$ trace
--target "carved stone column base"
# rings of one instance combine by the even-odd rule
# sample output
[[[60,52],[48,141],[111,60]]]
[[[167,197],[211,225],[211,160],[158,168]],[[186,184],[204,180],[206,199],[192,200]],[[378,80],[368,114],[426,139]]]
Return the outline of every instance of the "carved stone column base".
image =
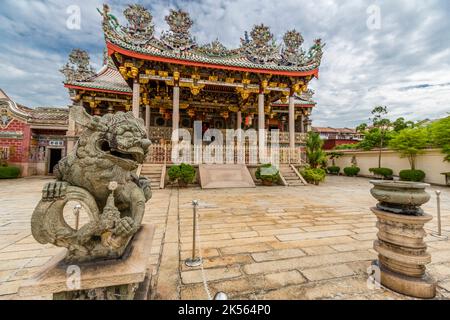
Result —
[[[393,272],[379,265],[378,259],[372,263],[372,264],[380,269],[381,279],[381,284],[386,287],[396,292],[413,297],[425,299],[431,299],[435,297],[436,293],[436,280],[427,273],[420,277],[421,278],[407,276],[402,274]]]
[[[378,260],[374,263],[380,268],[381,276],[380,280],[382,285],[399,293],[419,298],[433,298],[436,293],[436,281],[426,273],[426,265],[431,262],[431,256],[427,251],[427,247],[424,241],[426,234],[423,226],[433,218],[429,215],[408,215],[391,213],[375,208],[371,208],[372,212],[377,216],[378,240],[374,241],[374,249],[378,254]]]

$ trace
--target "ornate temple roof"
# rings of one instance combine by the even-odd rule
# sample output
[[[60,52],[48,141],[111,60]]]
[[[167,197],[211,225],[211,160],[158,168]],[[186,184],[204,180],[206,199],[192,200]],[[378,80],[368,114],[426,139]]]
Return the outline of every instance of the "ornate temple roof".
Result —
[[[0,113],[4,114],[5,119],[3,120],[6,122],[6,117],[15,117],[25,121],[30,124],[53,126],[57,129],[62,126],[67,126],[68,122],[69,109],[65,108],[43,107],[31,108],[18,104],[10,99],[0,88],[0,109],[5,110]]]
[[[315,40],[313,45],[306,53],[301,47],[304,41],[302,35],[295,30],[287,31],[283,38],[283,44],[277,44],[269,28],[263,24],[254,26],[250,33],[246,32],[239,48],[233,49],[228,49],[217,40],[201,46],[190,33],[190,29],[193,23],[188,14],[181,10],[171,10],[169,15],[165,19],[170,29],[163,32],[159,39],[155,35],[151,12],[139,5],[130,5],[124,10],[124,15],[128,22],[127,26],[120,25],[117,18],[111,14],[108,6],[104,5],[102,13],[103,19],[103,28],[108,49],[110,52],[117,52],[141,59],[218,68],[239,68],[257,72],[270,72],[275,74],[308,75],[317,75],[321,61],[323,44],[320,39]]]
[[[109,57],[104,58],[104,65],[98,73],[95,73],[90,65],[88,52],[76,49],[69,54],[69,62],[60,70],[65,76],[65,86],[69,88],[89,89],[97,91],[111,91],[120,94],[131,94],[132,90],[123,78]]]

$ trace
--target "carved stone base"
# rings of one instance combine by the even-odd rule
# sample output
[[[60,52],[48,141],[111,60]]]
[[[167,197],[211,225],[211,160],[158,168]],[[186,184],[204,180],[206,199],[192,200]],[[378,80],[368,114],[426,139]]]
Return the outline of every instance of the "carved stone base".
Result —
[[[423,215],[417,216],[397,214],[384,211],[373,207],[372,210],[377,217],[378,239],[374,243],[374,249],[378,254],[378,261],[375,263],[380,267],[381,275],[381,284],[399,293],[419,298],[433,298],[436,293],[436,281],[426,273],[426,265],[431,262],[431,256],[427,251],[427,247],[424,241],[426,234],[423,226],[433,218],[429,215]]]
[[[374,261],[372,264],[380,269],[381,279],[381,284],[386,287],[396,292],[413,297],[425,299],[431,299],[435,297],[436,293],[436,280],[428,274],[426,273],[422,276],[420,278],[408,276],[393,272],[379,265],[379,261]]]
[[[148,299],[152,271],[148,264],[155,227],[151,225],[143,225],[140,230],[136,233],[123,258],[75,264],[68,264],[64,261],[65,251],[49,262],[26,284],[19,289],[19,295],[23,297],[39,296],[53,294],[53,299],[74,300],[143,300]]]

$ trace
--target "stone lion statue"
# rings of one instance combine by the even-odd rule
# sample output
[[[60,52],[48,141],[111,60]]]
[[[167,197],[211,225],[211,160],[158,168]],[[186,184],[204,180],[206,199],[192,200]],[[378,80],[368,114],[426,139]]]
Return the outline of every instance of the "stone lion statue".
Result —
[[[117,258],[123,255],[128,244],[140,227],[145,209],[145,203],[152,197],[148,179],[136,176],[136,170],[146,157],[150,145],[142,119],[135,118],[131,112],[124,113],[108,114],[101,117],[88,115],[82,106],[72,106],[70,112],[72,118],[84,129],[74,149],[60,161],[55,169],[57,181],[48,183],[44,186],[41,200],[33,212],[31,224],[33,237],[41,244],[49,243],[69,249],[66,258],[66,262],[80,262],[101,259]],[[64,208],[69,201],[77,201],[88,214],[90,221],[77,230],[68,225],[63,216]]]

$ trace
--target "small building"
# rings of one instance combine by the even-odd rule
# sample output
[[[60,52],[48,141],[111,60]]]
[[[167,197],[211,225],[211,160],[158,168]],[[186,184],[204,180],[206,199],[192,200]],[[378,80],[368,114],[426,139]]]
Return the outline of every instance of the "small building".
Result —
[[[0,89],[0,158],[11,164],[21,167],[22,171],[22,176],[37,175],[45,175],[53,173],[53,168],[66,153],[66,133],[68,126],[68,108],[47,108],[41,107],[32,109],[16,103],[10,99],[4,91]]]
[[[350,144],[354,144],[359,143],[363,138],[363,134],[359,133],[354,129],[348,128],[342,128],[320,127],[313,127],[313,131],[319,133],[322,140],[324,140],[324,150],[331,150],[340,145]]]

